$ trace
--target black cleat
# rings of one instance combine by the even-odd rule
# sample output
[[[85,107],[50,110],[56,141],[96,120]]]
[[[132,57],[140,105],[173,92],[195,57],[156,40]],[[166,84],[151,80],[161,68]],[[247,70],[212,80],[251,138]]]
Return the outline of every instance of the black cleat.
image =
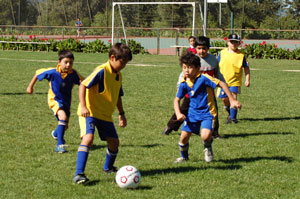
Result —
[[[172,129],[170,127],[166,126],[162,133],[162,135],[169,135],[172,131]]]
[[[73,183],[78,184],[83,184],[88,182],[90,180],[84,175],[86,174],[80,174],[76,175],[73,179]]]

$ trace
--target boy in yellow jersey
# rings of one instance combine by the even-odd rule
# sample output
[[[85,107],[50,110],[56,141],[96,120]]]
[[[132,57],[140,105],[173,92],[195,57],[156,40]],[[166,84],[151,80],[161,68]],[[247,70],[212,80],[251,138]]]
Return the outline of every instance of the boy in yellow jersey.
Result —
[[[73,179],[73,183],[81,184],[90,181],[85,175],[84,172],[87,161],[90,148],[93,142],[95,129],[96,126],[101,140],[105,140],[108,145],[105,162],[103,168],[104,172],[108,173],[117,171],[116,167],[113,166],[118,153],[119,141],[117,133],[112,119],[112,115],[116,106],[119,112],[119,127],[125,127],[127,123],[122,104],[121,96],[123,96],[122,83],[122,76],[120,72],[132,58],[132,53],[128,46],[120,43],[115,43],[110,50],[108,62],[95,68],[95,69],[81,84],[79,88],[79,97],[80,103],[78,109],[79,121],[82,141],[78,149],[75,175]]]
[[[248,62],[245,56],[238,48],[240,46],[241,42],[239,35],[235,34],[230,34],[227,41],[228,48],[222,50],[218,56],[220,71],[222,74],[235,100],[237,99],[237,94],[240,93],[241,85],[242,85],[243,71],[244,69],[245,75],[245,86],[248,87],[250,86],[250,71]],[[237,123],[237,109],[231,106],[227,96],[222,89],[218,89],[218,94],[219,98],[221,98],[225,108],[229,115],[226,120],[226,124],[231,123]]]
[[[180,149],[181,157],[176,159],[175,163],[180,163],[188,160],[189,156],[188,152],[189,148],[189,140],[192,134],[200,135],[200,126],[201,128],[201,137],[204,143],[204,158],[206,162],[211,162],[213,159],[212,144],[213,138],[212,140],[213,118],[216,116],[217,112],[214,96],[213,89],[218,86],[222,88],[229,98],[231,105],[236,108],[240,108],[241,104],[233,98],[229,89],[225,83],[206,74],[202,74],[199,70],[201,64],[199,57],[191,53],[187,53],[180,58],[180,64],[184,73],[184,77],[181,82],[178,89],[177,94],[174,100],[174,110],[178,121],[185,121],[181,129],[182,130],[179,143],[178,144]],[[180,101],[187,93],[191,101],[190,102],[187,116],[183,114],[180,109]]]
[[[42,81],[40,80],[46,79],[49,81],[48,102],[49,108],[51,109],[58,120],[58,125],[55,131],[52,131],[53,138],[57,140],[57,144],[54,152],[63,153],[67,152],[64,146],[64,133],[68,126],[68,121],[70,116],[70,112],[71,100],[72,89],[75,84],[79,85],[83,77],[77,72],[73,68],[74,56],[72,52],[67,50],[59,51],[59,57],[58,64],[56,68],[52,68],[42,69],[37,70],[35,74],[27,88],[27,93],[32,94],[33,92],[33,88],[37,80]]]

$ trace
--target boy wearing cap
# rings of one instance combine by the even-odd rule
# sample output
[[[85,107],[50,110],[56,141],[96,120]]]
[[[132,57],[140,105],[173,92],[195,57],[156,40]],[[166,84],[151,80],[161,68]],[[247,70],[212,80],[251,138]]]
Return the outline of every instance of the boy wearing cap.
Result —
[[[241,44],[241,40],[238,34],[230,34],[227,41],[228,48],[223,49],[218,56],[219,67],[222,74],[235,100],[237,100],[237,94],[240,93],[240,89],[242,84],[243,72],[243,68],[245,73],[245,86],[248,87],[250,86],[250,71],[248,62],[245,56],[238,48]],[[237,123],[237,109],[231,106],[228,97],[222,89],[218,89],[218,97],[221,98],[225,108],[229,115],[226,120],[226,124],[233,123]]]

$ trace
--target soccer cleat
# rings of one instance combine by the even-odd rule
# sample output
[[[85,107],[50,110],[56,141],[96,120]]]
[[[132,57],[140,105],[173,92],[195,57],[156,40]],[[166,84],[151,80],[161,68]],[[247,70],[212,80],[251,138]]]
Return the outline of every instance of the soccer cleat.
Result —
[[[212,147],[207,147],[209,148],[205,148],[204,151],[204,158],[206,162],[210,162],[213,161],[213,154]]]
[[[169,135],[172,131],[172,129],[170,127],[166,126],[162,133],[162,135]]]
[[[224,138],[217,132],[219,131],[213,131],[212,135],[214,139],[219,139]]]
[[[67,151],[64,147],[64,145],[58,145],[57,147],[56,145],[55,152],[62,153],[66,153]]]
[[[80,174],[76,175],[73,179],[73,183],[78,184],[83,184],[88,182],[90,180],[84,175],[86,174]]]
[[[174,161],[175,165],[176,163],[180,163],[185,162],[189,160],[188,158],[178,157],[180,158],[178,158]]]
[[[229,117],[231,116],[228,116],[225,121],[225,124],[231,124],[232,122],[231,118]]]
[[[51,133],[51,135],[53,138],[53,139],[57,140],[57,136],[55,136],[54,132],[55,134],[55,130],[54,129]],[[65,139],[63,139],[63,144],[64,146],[68,146],[65,141]]]
[[[238,123],[238,120],[236,119],[231,119],[231,122],[234,123]]]
[[[108,174],[111,173],[116,173],[118,171],[117,167],[112,166],[114,167],[111,168],[106,170],[103,169],[104,172]]]
[[[51,133],[51,134],[53,138],[53,139],[57,140],[57,136],[54,135],[55,131],[54,129]]]

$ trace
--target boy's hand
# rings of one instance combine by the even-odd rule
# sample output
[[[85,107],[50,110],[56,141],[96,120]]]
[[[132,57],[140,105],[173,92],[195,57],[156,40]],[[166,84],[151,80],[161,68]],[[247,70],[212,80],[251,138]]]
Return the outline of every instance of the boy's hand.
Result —
[[[245,81],[245,86],[248,87],[250,86],[250,81],[248,80]]]
[[[239,108],[240,110],[242,106],[240,102],[236,100],[232,100],[231,102],[230,100],[230,106],[234,108]]]
[[[90,114],[89,110],[85,107],[81,107],[81,116],[85,117],[89,117],[90,115]]]
[[[125,116],[126,115],[119,115],[119,126],[122,127],[126,127],[127,125],[127,120]]]
[[[33,88],[29,86],[28,86],[26,90],[26,91],[28,94],[32,94],[33,92]]]
[[[181,113],[176,115],[178,121],[182,121],[186,119],[186,116],[183,114]]]

